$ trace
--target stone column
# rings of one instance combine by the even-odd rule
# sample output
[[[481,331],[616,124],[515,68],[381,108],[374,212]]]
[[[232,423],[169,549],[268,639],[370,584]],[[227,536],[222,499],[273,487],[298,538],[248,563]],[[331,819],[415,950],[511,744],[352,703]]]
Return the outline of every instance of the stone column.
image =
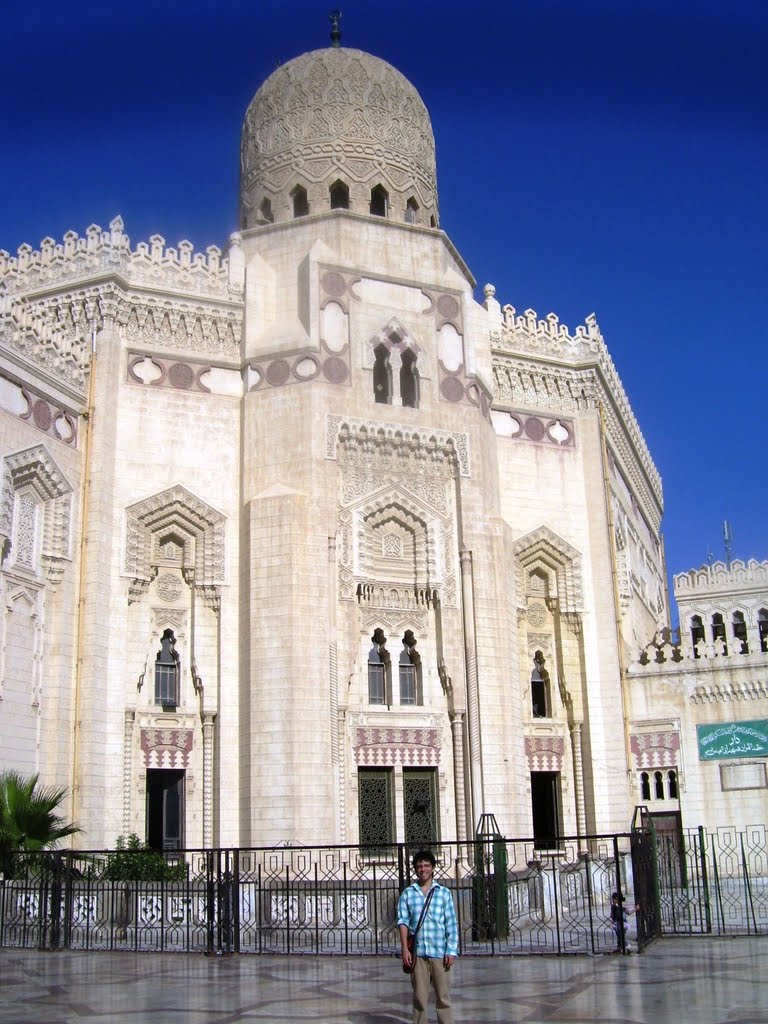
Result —
[[[203,739],[203,806],[202,810],[203,826],[203,846],[209,849],[213,844],[213,784],[214,762],[214,729],[216,713],[204,713],[202,717]]]
[[[131,819],[133,774],[132,768],[133,760],[133,731],[135,719],[135,711],[134,707],[127,707],[124,714],[124,739],[123,762],[123,797],[122,820],[122,834],[127,836],[135,830]]]
[[[575,722],[570,724],[574,777],[575,799],[577,834],[582,837],[586,832],[586,823],[582,750],[582,722]]]
[[[451,718],[453,753],[455,796],[455,810],[457,826],[457,838],[460,843],[465,842],[467,838],[467,826],[463,736],[464,712],[454,712]]]
[[[462,603],[467,689],[467,707],[471,788],[470,797],[472,820],[476,823],[484,812],[480,720],[474,606],[472,553],[464,547],[460,554],[462,583]]]

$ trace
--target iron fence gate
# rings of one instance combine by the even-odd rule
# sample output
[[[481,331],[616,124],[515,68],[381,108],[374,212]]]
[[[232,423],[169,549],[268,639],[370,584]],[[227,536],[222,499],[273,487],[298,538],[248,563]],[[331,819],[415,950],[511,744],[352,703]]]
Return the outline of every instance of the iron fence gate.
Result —
[[[709,832],[703,828],[684,830],[681,834],[659,833],[657,838],[660,907],[663,934],[768,934],[768,831],[763,824],[744,828],[723,827]]]

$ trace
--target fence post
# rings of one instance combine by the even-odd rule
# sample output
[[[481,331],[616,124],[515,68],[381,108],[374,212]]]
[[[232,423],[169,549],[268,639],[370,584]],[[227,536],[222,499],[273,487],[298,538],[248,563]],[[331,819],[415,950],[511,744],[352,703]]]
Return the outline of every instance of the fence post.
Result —
[[[707,934],[712,932],[712,926],[709,887],[706,857],[706,849],[705,832],[703,826],[698,827],[700,869],[700,873],[704,897],[704,909]]]
[[[748,865],[744,848],[744,838],[743,831],[739,833],[740,839],[743,872],[745,887],[745,895],[748,901],[749,909],[751,911],[755,934],[759,933],[756,920],[750,879]],[[748,935],[750,931],[749,920],[749,912],[746,913]]]

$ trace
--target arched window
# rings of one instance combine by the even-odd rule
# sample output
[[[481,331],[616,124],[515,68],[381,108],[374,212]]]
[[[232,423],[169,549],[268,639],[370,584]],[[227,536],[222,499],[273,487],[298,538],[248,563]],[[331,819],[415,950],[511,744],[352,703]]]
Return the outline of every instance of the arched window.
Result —
[[[711,624],[712,638],[714,643],[720,638],[724,645],[724,654],[728,654],[727,640],[725,626],[722,614],[718,613],[714,613],[712,617]]]
[[[734,611],[732,615],[732,624],[733,634],[736,642],[735,647],[735,653],[744,654],[748,654],[749,650],[747,630],[744,614],[739,611]]]
[[[414,224],[418,223],[418,217],[419,207],[415,197],[410,197],[407,201],[405,209],[405,222],[408,223]]]
[[[291,192],[291,196],[293,207],[293,217],[296,218],[309,215],[309,203],[306,189],[302,186],[298,185]]]
[[[407,630],[403,638],[403,649],[399,661],[399,679],[400,703],[406,705],[417,705],[422,703],[420,693],[420,657],[416,649],[416,640],[412,631]]]
[[[401,403],[403,407],[418,408],[419,396],[419,383],[416,354],[411,349],[406,349],[402,352],[400,376],[400,385]]]
[[[382,185],[378,184],[371,190],[370,207],[370,213],[375,216],[387,217],[388,213],[388,193]]]
[[[334,183],[330,188],[330,209],[349,209],[349,188],[345,183],[339,180]]]
[[[389,672],[390,656],[386,648],[386,636],[381,628],[377,628],[371,638],[373,645],[368,654],[368,700],[370,704],[382,705],[391,703],[389,696]]]
[[[645,801],[650,801],[651,797],[649,773],[643,772],[641,775],[641,799]]]
[[[268,197],[264,197],[259,207],[259,223],[263,224],[272,223],[274,222],[274,218],[271,201]]]
[[[758,634],[761,652],[768,653],[768,610],[761,608],[758,612],[757,616],[758,624]]]
[[[654,774],[654,780],[655,798],[658,799],[663,800],[665,795],[664,790],[663,773],[657,770]]]
[[[531,699],[532,717],[537,718],[551,717],[550,696],[547,674],[544,668],[544,659],[541,651],[537,651],[534,657],[534,663],[531,675]]]
[[[432,228],[436,228],[436,219],[434,215],[433,214],[430,218],[430,227]]]
[[[705,640],[705,632],[701,616],[696,615],[691,618],[690,627],[692,644],[695,658],[700,656],[697,650],[697,644]]]
[[[392,374],[388,349],[383,345],[379,345],[374,352],[375,359],[373,370],[373,380],[375,403],[391,404],[392,398]]]
[[[176,707],[179,702],[179,686],[178,655],[175,649],[175,638],[172,629],[166,629],[163,633],[161,640],[161,649],[156,656],[155,667],[155,702],[165,707]]]
[[[677,799],[678,795],[677,774],[675,770],[670,770],[667,775],[668,787],[668,794],[670,799]]]

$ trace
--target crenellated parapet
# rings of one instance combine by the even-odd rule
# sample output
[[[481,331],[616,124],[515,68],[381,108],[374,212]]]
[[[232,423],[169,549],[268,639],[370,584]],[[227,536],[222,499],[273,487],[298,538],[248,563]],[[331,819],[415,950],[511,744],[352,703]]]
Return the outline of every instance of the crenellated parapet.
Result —
[[[727,564],[722,561],[717,561],[710,565],[674,575],[673,580],[675,595],[678,599],[693,599],[698,596],[714,597],[722,594],[726,595],[736,590],[741,594],[755,590],[768,590],[768,560],[762,562],[752,559],[745,561],[737,559]]]
[[[511,304],[501,308],[495,299],[493,286],[486,286],[486,307],[488,311],[493,364],[495,403],[517,407],[577,412],[602,406],[610,445],[637,494],[648,522],[657,530],[660,524],[663,505],[661,478],[651,456],[594,314],[589,315],[572,333],[553,312],[541,319],[531,308],[519,315]]]
[[[168,246],[162,236],[156,235],[132,249],[122,219],[118,216],[111,221],[107,232],[97,225],[91,225],[82,237],[73,231],[66,232],[61,244],[49,237],[42,240],[38,251],[27,244],[20,246],[15,257],[0,249],[0,289],[8,295],[29,294],[107,275],[119,274],[132,284],[149,286],[159,290],[236,300],[242,297],[242,278],[240,261],[223,258],[221,250],[215,245],[208,246],[204,253],[196,253],[191,242],[182,240],[177,247]],[[232,247],[237,249],[240,241],[233,237]]]
[[[238,361],[243,312],[242,302],[243,262],[238,236],[232,236],[229,259],[222,259],[220,249],[211,245],[204,254],[194,254],[191,243],[181,242],[177,248],[167,247],[160,235],[131,249],[121,218],[114,218],[106,232],[93,225],[82,238],[69,231],[60,245],[46,238],[38,251],[23,245],[14,259],[0,251],[0,348],[22,369],[46,375],[81,400],[84,395],[90,355],[99,332],[114,328],[131,346],[233,363]]]

